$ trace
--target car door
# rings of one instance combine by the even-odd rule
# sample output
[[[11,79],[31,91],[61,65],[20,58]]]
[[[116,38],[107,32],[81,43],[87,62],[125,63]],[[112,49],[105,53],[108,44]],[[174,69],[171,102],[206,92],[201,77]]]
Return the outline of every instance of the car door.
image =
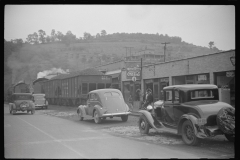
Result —
[[[185,112],[184,108],[182,107],[181,106],[182,99],[184,95],[179,90],[175,89],[173,90],[174,96],[173,103],[173,107],[174,121],[174,125],[178,126],[177,125],[179,121],[180,119],[180,118]]]
[[[163,115],[163,123],[166,125],[174,127],[175,126],[175,122],[174,118],[173,109],[174,104],[173,101],[173,90],[165,90],[164,93],[165,94],[164,98],[165,102],[164,100]]]

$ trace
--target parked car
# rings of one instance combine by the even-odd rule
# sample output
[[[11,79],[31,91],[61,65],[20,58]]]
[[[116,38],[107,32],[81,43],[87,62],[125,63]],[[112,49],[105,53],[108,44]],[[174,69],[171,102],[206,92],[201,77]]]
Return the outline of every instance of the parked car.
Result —
[[[88,93],[87,98],[87,104],[85,105],[80,105],[77,110],[77,113],[79,117],[80,122],[81,121],[86,117],[90,117],[94,119],[95,123],[101,123],[102,120],[107,118],[108,117],[112,118],[115,117],[121,117],[122,121],[126,122],[128,119],[128,114],[130,114],[128,105],[125,102],[122,94],[120,90],[116,89],[97,89],[99,90],[94,90]]]
[[[12,95],[10,100],[11,102],[9,104],[9,108],[10,114],[14,114],[18,111],[22,111],[23,112],[27,111],[27,113],[31,112],[31,114],[34,114],[35,112],[35,106],[33,102],[33,97],[31,93],[15,93],[13,94]]]
[[[45,94],[33,94],[34,100],[33,101],[35,105],[36,108],[40,108],[43,109],[43,108],[47,109],[48,107],[48,102],[45,98]]]
[[[148,134],[150,128],[153,128],[157,131],[164,131],[173,133],[181,135],[183,142],[189,145],[197,145],[200,138],[212,137],[218,135],[224,134],[226,138],[230,141],[234,141],[235,137],[235,108],[228,104],[223,102],[220,102],[219,99],[218,87],[216,85],[208,84],[193,84],[189,85],[180,85],[168,86],[163,88],[164,100],[155,102],[153,107],[148,105],[148,110],[140,110],[141,115],[138,122],[139,129],[141,133]]]

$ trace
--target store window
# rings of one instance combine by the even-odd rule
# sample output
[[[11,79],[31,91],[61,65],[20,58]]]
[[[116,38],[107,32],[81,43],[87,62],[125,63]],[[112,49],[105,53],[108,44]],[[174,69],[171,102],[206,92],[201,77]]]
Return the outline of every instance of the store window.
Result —
[[[96,90],[96,83],[89,83],[89,92],[93,90]]]
[[[82,83],[82,94],[87,94],[88,92],[88,84],[86,83]]]

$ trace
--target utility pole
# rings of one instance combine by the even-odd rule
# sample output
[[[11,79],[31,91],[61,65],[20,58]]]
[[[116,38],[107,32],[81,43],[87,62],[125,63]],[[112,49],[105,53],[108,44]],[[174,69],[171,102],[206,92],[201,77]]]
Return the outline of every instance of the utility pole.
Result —
[[[123,47],[126,48],[126,56],[125,57],[127,57],[127,48],[129,47]],[[127,58],[125,58],[125,59],[126,59]]]
[[[165,61],[165,56],[166,44],[170,44],[170,42],[164,42],[166,43],[162,43],[160,44],[165,44],[164,49],[164,63]]]

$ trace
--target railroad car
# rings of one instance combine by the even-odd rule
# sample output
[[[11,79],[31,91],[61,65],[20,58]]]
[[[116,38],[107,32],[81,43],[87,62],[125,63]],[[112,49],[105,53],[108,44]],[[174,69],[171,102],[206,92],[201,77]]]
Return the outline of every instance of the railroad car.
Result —
[[[13,93],[30,93],[29,85],[24,82],[25,81],[21,81],[19,82],[13,86]]]
[[[33,90],[33,94],[45,93],[44,92],[44,91],[42,83],[45,81],[50,80],[46,78],[39,78],[35,80],[35,82],[34,80],[32,84]]]
[[[89,68],[84,70],[67,74],[62,74],[54,77],[49,80],[42,82],[43,86],[43,89],[46,95],[46,98],[50,105],[51,104],[56,105],[77,106],[81,104],[86,104],[87,94],[91,91],[96,89],[111,88],[112,78],[113,77],[104,75],[103,73],[93,68]]]

